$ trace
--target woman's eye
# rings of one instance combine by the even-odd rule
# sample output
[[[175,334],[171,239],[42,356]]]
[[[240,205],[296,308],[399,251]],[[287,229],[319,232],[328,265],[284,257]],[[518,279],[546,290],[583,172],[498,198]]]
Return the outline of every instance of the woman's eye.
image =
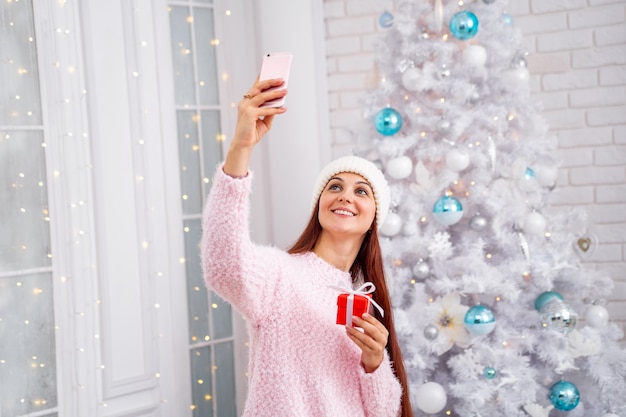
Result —
[[[330,190],[339,190],[340,188],[341,187],[337,184],[332,184],[327,188]]]
[[[363,195],[368,195],[368,194],[367,190],[363,189],[360,189],[356,190],[357,193]]]

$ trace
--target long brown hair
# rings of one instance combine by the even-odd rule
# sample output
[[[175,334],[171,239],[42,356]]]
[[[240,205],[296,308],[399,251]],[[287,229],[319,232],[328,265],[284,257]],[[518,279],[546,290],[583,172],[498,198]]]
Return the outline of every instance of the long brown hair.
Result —
[[[413,417],[408,389],[407,377],[401,351],[395,330],[390,297],[385,278],[382,255],[378,239],[376,219],[370,231],[365,237],[355,260],[350,269],[353,282],[357,282],[360,276],[366,277],[366,281],[372,282],[376,288],[372,298],[384,309],[385,316],[381,317],[379,312],[375,310],[375,316],[389,331],[387,350],[394,372],[402,387],[401,417]],[[318,219],[319,201],[307,225],[300,236],[288,252],[292,254],[304,253],[313,249],[321,233],[322,229]]]

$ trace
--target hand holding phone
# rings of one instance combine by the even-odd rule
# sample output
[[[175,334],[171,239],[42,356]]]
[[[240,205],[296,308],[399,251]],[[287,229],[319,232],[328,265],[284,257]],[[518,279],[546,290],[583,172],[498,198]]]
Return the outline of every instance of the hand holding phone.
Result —
[[[279,90],[283,90],[287,88],[292,58],[292,54],[288,52],[281,52],[277,53],[268,53],[263,58],[261,69],[259,76],[259,81],[270,79],[275,79],[279,78],[284,80],[284,83],[280,86],[271,88],[265,91]],[[261,107],[282,107],[285,102],[285,96],[277,99],[268,101],[262,104]]]

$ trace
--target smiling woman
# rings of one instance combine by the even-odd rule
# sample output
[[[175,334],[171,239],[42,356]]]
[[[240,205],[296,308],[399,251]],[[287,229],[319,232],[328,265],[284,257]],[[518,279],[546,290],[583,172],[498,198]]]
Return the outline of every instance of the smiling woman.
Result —
[[[285,96],[288,92],[269,89],[282,84],[282,80],[267,80],[254,83],[239,104],[237,127],[224,163],[218,166],[203,215],[202,257],[205,279],[208,285],[241,312],[250,325],[251,346],[249,391],[243,416],[298,415],[311,417],[368,415],[412,417],[406,385],[406,377],[393,322],[393,317],[383,266],[377,231],[389,209],[389,188],[383,174],[373,163],[355,156],[344,157],[331,162],[320,172],[314,188],[310,220],[301,235],[289,251],[257,245],[251,241],[248,227],[249,197],[252,175],[248,168],[252,150],[272,127],[275,116],[285,113],[287,109],[261,107],[264,102]],[[383,310],[352,317],[353,326],[337,326],[335,320],[337,293],[333,286],[339,285],[354,288],[366,281],[374,284],[373,302]],[[270,387],[266,382],[269,377],[275,383]]]

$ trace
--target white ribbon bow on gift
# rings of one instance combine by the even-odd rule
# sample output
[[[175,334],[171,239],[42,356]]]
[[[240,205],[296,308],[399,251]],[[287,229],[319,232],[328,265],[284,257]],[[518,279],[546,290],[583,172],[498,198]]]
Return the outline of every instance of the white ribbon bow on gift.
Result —
[[[330,288],[338,290],[344,293],[348,293],[346,304],[346,326],[352,326],[353,306],[354,296],[357,295],[367,296],[368,294],[372,294],[376,288],[374,284],[370,282],[366,282],[356,289],[353,288],[340,281],[337,286],[330,286]],[[384,311],[381,306],[376,303],[371,297],[368,297],[370,302],[377,308],[381,315],[381,317],[384,317]]]

